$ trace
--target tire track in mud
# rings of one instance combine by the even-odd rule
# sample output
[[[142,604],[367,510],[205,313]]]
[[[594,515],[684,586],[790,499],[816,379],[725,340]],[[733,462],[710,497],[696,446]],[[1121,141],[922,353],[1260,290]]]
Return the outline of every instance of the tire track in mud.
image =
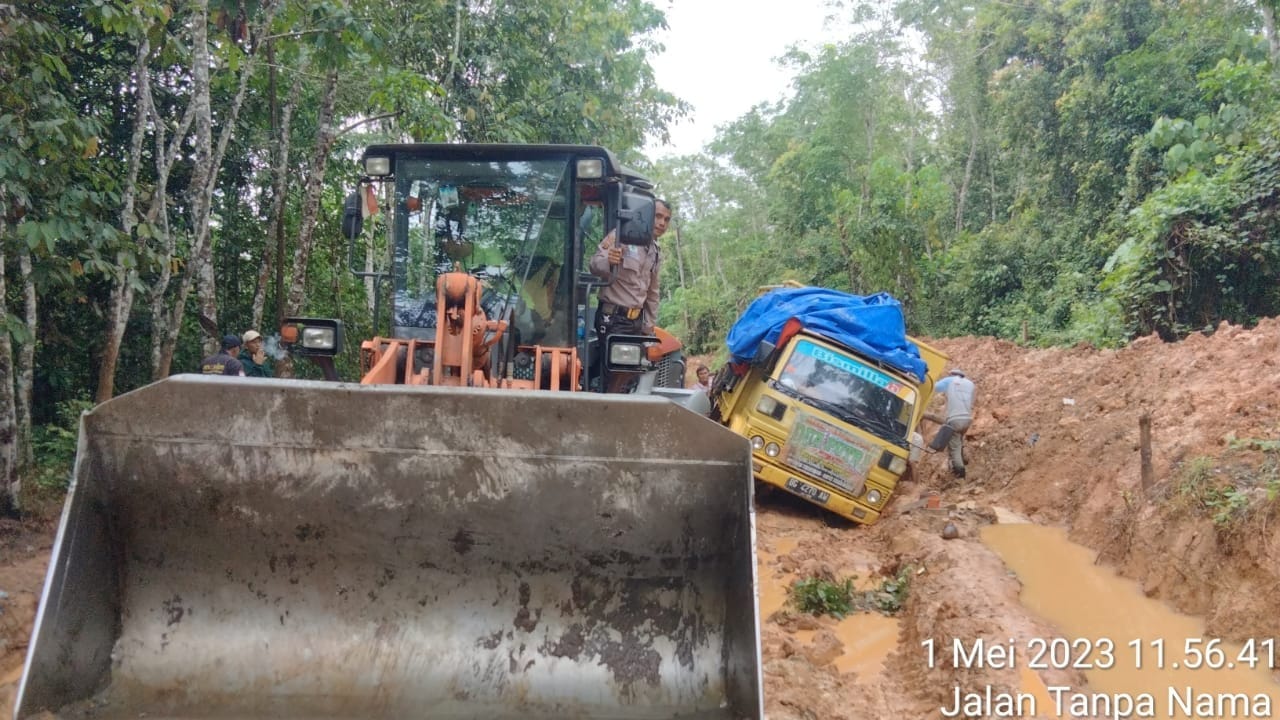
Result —
[[[897,617],[897,641],[878,672],[866,669],[841,672],[841,658],[864,653],[867,647],[847,642],[830,643],[839,621],[829,617],[811,618],[788,608],[762,617],[767,716],[772,720],[813,719],[942,718],[942,708],[953,705],[956,687],[965,692],[1041,693],[1049,683],[1087,690],[1088,684],[1081,673],[1058,671],[1035,675],[1020,662],[1011,668],[956,668],[946,653],[939,652],[932,668],[921,643],[932,639],[936,648],[950,648],[954,638],[971,647],[976,640],[1007,646],[1011,638],[1022,648],[1030,638],[1053,638],[1056,631],[1022,607],[1018,599],[1021,587],[1000,559],[978,539],[978,528],[995,520],[994,512],[970,509],[902,511],[922,492],[918,484],[904,483],[892,511],[872,527],[831,527],[821,511],[775,493],[764,493],[757,505],[761,584],[770,595],[794,578],[821,577],[840,579],[856,574],[858,587],[872,587],[910,564],[911,585],[906,602]],[[961,537],[948,541],[941,538],[941,528],[949,520],[957,525]]]

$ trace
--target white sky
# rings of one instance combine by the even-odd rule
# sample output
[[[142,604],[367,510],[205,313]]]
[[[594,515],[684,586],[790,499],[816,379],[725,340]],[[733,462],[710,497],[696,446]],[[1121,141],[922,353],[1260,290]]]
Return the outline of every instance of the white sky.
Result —
[[[656,4],[665,11],[669,29],[657,36],[667,49],[651,61],[658,85],[694,106],[691,114],[671,129],[672,145],[663,146],[651,140],[645,152],[651,158],[699,152],[714,136],[716,127],[736,119],[760,102],[777,100],[790,93],[790,74],[773,62],[792,44],[807,48],[842,39],[842,22],[823,23],[829,12],[825,0],[664,0]]]

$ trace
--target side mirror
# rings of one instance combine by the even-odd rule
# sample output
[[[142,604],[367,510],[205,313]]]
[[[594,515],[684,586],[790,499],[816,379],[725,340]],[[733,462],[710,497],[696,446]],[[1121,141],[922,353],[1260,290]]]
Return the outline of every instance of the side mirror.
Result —
[[[619,222],[618,236],[622,244],[635,245],[647,245],[652,242],[655,216],[655,201],[651,196],[638,193],[624,192],[622,196],[622,207],[618,212]]]
[[[361,208],[361,194],[357,191],[349,194],[344,202],[341,224],[341,230],[344,237],[351,241],[356,240],[361,234],[363,227],[363,216]]]
[[[775,345],[762,339],[758,346],[755,354],[751,361],[751,364],[758,367],[767,367],[771,362],[776,349]]]

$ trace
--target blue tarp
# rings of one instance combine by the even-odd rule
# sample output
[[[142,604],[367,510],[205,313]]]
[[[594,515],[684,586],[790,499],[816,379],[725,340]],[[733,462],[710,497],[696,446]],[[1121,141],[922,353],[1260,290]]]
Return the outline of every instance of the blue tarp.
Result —
[[[901,304],[887,293],[859,296],[824,288],[806,287],[776,289],[756,299],[733,325],[726,339],[730,353],[736,362],[752,361],[761,340],[777,343],[783,325],[792,317],[798,318],[806,329],[915,376],[919,382],[924,380],[927,368],[916,345],[907,339]]]

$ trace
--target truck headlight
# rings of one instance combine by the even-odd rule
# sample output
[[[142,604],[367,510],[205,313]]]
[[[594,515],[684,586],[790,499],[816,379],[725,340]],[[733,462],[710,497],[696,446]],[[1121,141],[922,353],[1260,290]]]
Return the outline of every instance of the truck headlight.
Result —
[[[758,401],[756,407],[756,411],[760,413],[780,420],[784,414],[786,409],[786,405],[780,403],[774,398],[765,394]]]
[[[765,445],[765,439],[761,436],[757,435],[750,438],[751,447],[755,451],[761,450]]]
[[[609,358],[609,364],[616,366],[627,366],[638,367],[641,363],[641,359],[643,355],[641,345],[637,344],[623,343],[618,343],[610,345]]]
[[[878,489],[872,489],[866,493],[865,501],[869,504],[874,505],[879,505],[882,499],[882,495]]]
[[[906,459],[886,450],[882,454],[878,462],[879,467],[883,468],[896,475],[900,475],[906,470],[907,464]]]
[[[766,445],[764,449],[767,456],[772,457],[777,457],[780,452],[780,448],[777,443],[771,442]]]
[[[333,350],[336,343],[336,336],[334,328],[326,327],[307,327],[303,329],[301,341],[302,347],[308,350]]]

